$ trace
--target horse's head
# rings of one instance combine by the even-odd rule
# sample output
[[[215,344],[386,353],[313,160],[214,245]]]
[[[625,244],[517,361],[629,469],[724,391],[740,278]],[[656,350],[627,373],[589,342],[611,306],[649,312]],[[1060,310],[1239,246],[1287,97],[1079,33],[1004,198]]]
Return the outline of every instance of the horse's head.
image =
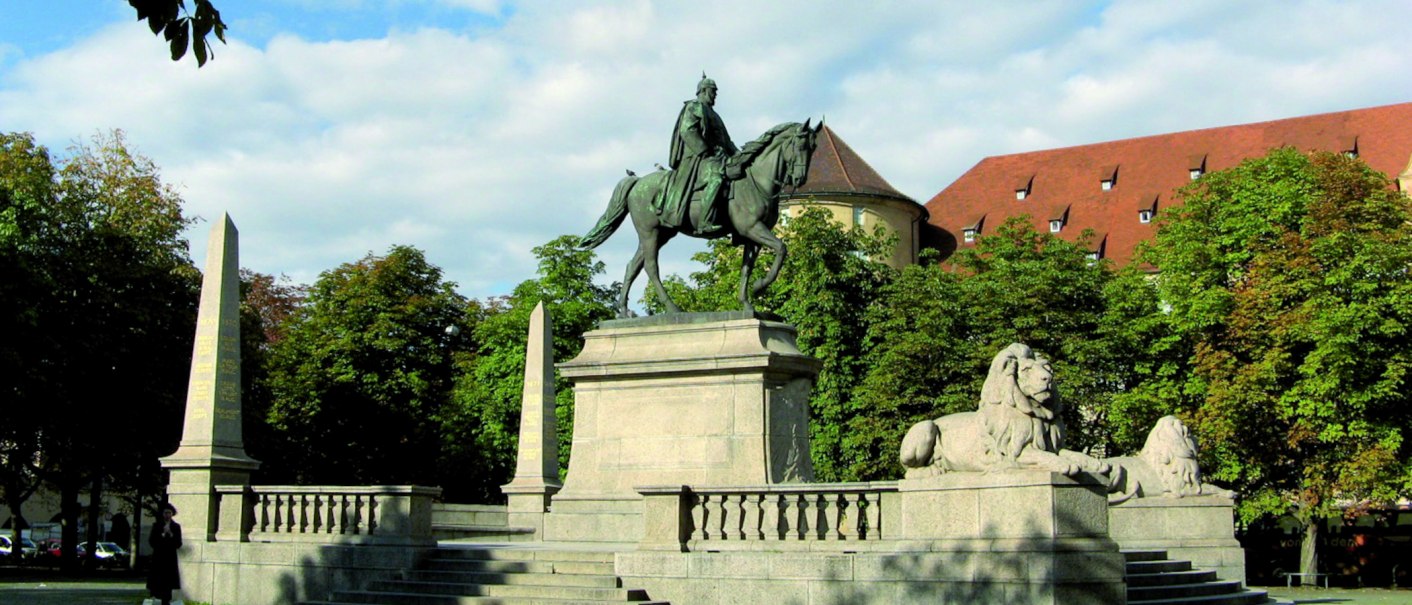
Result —
[[[811,128],[808,120],[802,124],[795,124],[794,127],[782,133],[781,140],[781,149],[782,173],[779,180],[782,185],[796,188],[804,185],[807,178],[812,152],[815,148],[816,139],[823,126],[822,119],[817,127]]]

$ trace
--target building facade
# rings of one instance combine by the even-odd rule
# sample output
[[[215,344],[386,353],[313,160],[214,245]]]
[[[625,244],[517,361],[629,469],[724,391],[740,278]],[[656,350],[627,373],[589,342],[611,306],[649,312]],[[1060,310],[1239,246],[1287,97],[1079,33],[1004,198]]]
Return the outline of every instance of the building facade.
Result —
[[[1213,128],[985,158],[925,204],[936,242],[928,241],[948,257],[1012,217],[1027,214],[1035,228],[1075,242],[1085,230],[1092,230],[1088,245],[1092,257],[1110,259],[1119,266],[1129,263],[1138,243],[1154,237],[1158,215],[1176,202],[1174,192],[1207,172],[1233,167],[1246,159],[1262,156],[1272,149],[1287,146],[1306,151],[1330,151],[1355,155],[1393,179],[1404,193],[1412,187],[1412,103],[1392,105],[1233,126]]]
[[[884,261],[898,269],[916,262],[920,246],[920,230],[927,220],[927,210],[911,198],[899,192],[884,179],[826,124],[819,135],[812,155],[806,185],[781,198],[781,223],[787,225],[789,218],[798,215],[806,206],[824,208],[832,214],[833,219],[843,226],[863,228],[870,232],[880,229],[897,240],[892,255]]]

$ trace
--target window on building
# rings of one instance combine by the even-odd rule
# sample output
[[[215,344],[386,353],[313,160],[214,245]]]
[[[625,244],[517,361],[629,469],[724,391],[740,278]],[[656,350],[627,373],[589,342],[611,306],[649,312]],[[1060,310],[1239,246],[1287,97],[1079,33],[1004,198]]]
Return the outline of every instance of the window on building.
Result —
[[[1108,191],[1114,188],[1117,183],[1118,169],[1118,165],[1104,166],[1100,172],[1100,182],[1101,190]]]
[[[789,209],[781,209],[780,212],[778,222],[778,226],[782,227],[788,225],[791,215]]]
[[[853,224],[856,226],[863,226],[865,223],[865,215],[864,208],[860,206],[853,206]]]
[[[1355,158],[1359,157],[1358,148],[1358,135],[1349,135],[1340,137],[1339,144],[1340,150],[1346,157]]]
[[[1049,221],[1049,228],[1051,233],[1058,233],[1062,231],[1063,225],[1063,220],[1059,219],[1053,219]]]
[[[1085,256],[1090,264],[1095,263],[1100,260],[1101,256],[1100,251],[1091,251]]]
[[[1150,223],[1153,217],[1153,210],[1144,209],[1139,211],[1139,222],[1145,224]]]
[[[975,241],[977,233],[977,230],[973,228],[968,228],[963,230],[963,238],[966,243],[971,243]]]
[[[1020,200],[1026,199],[1031,194],[1034,174],[1028,174],[1016,180],[1014,187],[1015,193],[1015,199]]]
[[[1195,180],[1202,176],[1206,170],[1206,154],[1194,154],[1189,157],[1188,166],[1190,179]]]

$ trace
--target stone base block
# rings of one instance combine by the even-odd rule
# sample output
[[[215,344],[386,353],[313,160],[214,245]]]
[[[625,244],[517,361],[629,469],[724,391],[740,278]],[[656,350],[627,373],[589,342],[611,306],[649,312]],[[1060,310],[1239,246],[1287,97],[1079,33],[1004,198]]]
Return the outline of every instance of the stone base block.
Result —
[[[643,535],[643,512],[641,499],[622,499],[594,498],[574,499],[559,497],[554,500],[550,512],[543,516],[543,540],[547,542],[598,542],[627,543],[640,541]]]
[[[675,484],[708,485],[752,485],[806,481],[813,477],[809,459],[807,400],[821,363],[797,351],[794,327],[740,313],[678,314],[603,322],[600,329],[585,333],[585,347],[577,358],[559,365],[562,375],[575,384],[573,463],[559,496],[587,498],[636,496],[634,486]]]
[[[617,554],[615,571],[627,586],[646,589],[651,599],[706,605],[745,603],[953,604],[989,603],[1055,605],[1108,605],[1125,603],[1124,561],[1118,552],[1053,553],[1049,552],[801,553],[678,553],[638,551]]]
[[[1166,550],[1171,558],[1190,560],[1196,568],[1216,570],[1222,580],[1245,581],[1245,553],[1234,536],[1233,500],[1222,496],[1196,496],[1180,498],[1135,498],[1108,508],[1109,526],[1112,539],[1125,550]]]
[[[1014,543],[1019,549],[1031,549],[1028,545],[1069,538],[1106,540],[1108,536],[1108,519],[1104,480],[1086,473],[1073,477],[1042,471],[1013,471],[992,473],[950,473],[928,478],[905,480],[899,483],[902,507],[900,536],[905,540],[978,541],[996,544]]]

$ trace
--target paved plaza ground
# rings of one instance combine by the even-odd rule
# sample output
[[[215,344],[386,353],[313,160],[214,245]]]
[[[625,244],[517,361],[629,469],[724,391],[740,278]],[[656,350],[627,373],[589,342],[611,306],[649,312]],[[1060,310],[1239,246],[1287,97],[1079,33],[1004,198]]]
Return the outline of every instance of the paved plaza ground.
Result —
[[[0,567],[0,605],[139,605],[147,595],[143,578],[129,572],[100,573],[94,577],[78,579],[66,577],[44,570],[25,571]],[[1290,600],[1299,605],[1329,604],[1334,605],[1412,605],[1412,589],[1384,589],[1380,588],[1340,589],[1265,587],[1272,596]]]

